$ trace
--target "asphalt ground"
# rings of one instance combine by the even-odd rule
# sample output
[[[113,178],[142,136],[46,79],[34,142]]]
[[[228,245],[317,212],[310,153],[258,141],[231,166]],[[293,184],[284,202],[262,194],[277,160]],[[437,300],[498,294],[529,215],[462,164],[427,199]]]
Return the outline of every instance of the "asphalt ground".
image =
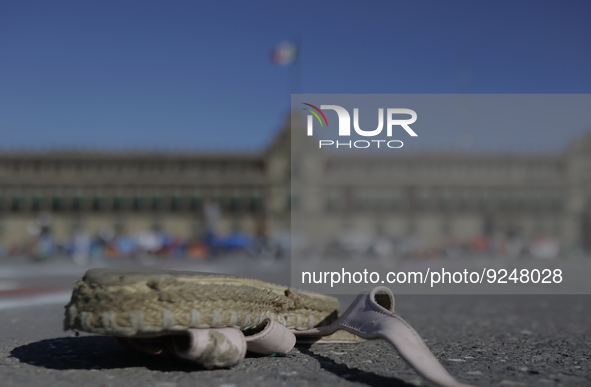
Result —
[[[68,288],[83,268],[72,267],[66,274],[63,269],[47,266],[40,271],[37,266],[30,270],[21,270],[24,284],[49,286],[54,291],[41,294],[10,294],[0,299],[0,386],[152,386],[156,387],[197,386],[237,387],[242,386],[400,386],[431,385],[407,366],[386,342],[368,341],[358,344],[317,344],[297,347],[283,356],[249,356],[233,369],[205,370],[193,365],[163,358],[138,355],[120,348],[113,338],[82,334],[78,337],[62,330],[63,311],[67,296],[61,289]],[[414,326],[443,365],[459,380],[479,386],[591,386],[591,296],[489,296],[447,295],[427,296],[405,295],[396,298],[396,311]],[[226,272],[235,272],[281,283],[284,278],[285,267],[279,264],[248,274],[249,263],[229,265],[225,262]],[[342,306],[346,307],[354,296],[339,296]],[[200,269],[216,269],[215,265],[202,264]],[[11,281],[20,281],[14,275]]]

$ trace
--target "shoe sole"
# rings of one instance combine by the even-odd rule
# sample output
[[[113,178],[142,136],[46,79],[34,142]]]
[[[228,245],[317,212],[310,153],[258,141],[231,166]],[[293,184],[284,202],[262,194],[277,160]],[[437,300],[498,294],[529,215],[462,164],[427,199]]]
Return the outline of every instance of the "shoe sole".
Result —
[[[335,320],[338,315],[339,304],[336,298],[277,285],[254,279],[227,275],[195,272],[142,269],[89,269],[83,277],[75,283],[71,299],[66,308],[64,330],[78,330],[92,333],[122,337],[150,337],[182,333],[189,328],[203,328],[234,327],[244,331],[258,328],[266,318],[270,318],[291,329],[300,330],[328,324]]]

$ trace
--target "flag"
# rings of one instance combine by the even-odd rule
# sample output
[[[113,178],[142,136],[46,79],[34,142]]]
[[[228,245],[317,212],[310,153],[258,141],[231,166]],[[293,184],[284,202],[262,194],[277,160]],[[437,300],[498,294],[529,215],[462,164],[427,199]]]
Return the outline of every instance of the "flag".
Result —
[[[296,44],[292,42],[287,41],[279,44],[272,50],[271,55],[271,59],[275,64],[285,66],[290,65],[294,63],[297,57],[297,48]]]

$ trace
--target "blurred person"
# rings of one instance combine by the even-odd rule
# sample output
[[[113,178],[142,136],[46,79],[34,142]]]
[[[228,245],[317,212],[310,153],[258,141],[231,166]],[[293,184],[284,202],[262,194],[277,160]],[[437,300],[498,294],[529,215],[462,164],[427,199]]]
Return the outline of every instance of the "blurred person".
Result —
[[[554,259],[558,257],[560,250],[560,244],[557,239],[550,235],[538,235],[531,238],[529,242],[529,252],[533,258],[539,259],[546,260]]]
[[[251,253],[260,258],[264,262],[271,262],[279,257],[280,253],[278,249],[278,245],[274,242],[270,236],[268,222],[264,216],[259,216],[256,220],[255,228],[254,243],[252,244]]]
[[[38,215],[34,221],[29,222],[27,229],[28,234],[34,238],[32,245],[32,257],[34,260],[41,261],[49,259],[54,254],[54,241],[52,237],[50,228],[52,220],[51,216],[48,212],[43,212]]]
[[[34,257],[35,259],[40,261],[49,259],[53,254],[54,250],[54,242],[51,233],[50,228],[47,226],[41,229],[40,234],[37,240],[36,251]]]
[[[88,263],[91,244],[91,239],[87,232],[83,230],[76,230],[73,240],[73,253],[72,258],[75,263],[79,265],[84,265]]]
[[[205,221],[205,233],[204,242],[208,249],[208,251],[211,256],[215,256],[217,253],[216,240],[217,242],[218,234],[219,220],[221,216],[221,211],[218,203],[212,200],[207,200],[204,204],[203,208]]]

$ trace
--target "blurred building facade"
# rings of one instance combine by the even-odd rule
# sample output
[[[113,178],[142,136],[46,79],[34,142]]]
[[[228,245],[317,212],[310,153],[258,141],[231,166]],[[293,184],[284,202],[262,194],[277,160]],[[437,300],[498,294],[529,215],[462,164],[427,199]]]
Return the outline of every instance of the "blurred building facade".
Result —
[[[7,152],[0,154],[0,239],[5,246],[23,242],[27,237],[27,227],[42,214],[51,214],[51,234],[57,239],[66,239],[79,230],[95,235],[105,228],[111,228],[118,234],[129,234],[142,230],[164,230],[184,240],[200,238],[206,230],[204,206],[215,201],[220,207],[219,232],[239,231],[254,234],[263,228],[271,232],[289,231],[292,212],[302,222],[297,226],[317,230],[312,239],[327,240],[348,229],[373,230],[376,234],[388,236],[419,235],[427,244],[435,245],[451,240],[466,240],[482,235],[507,239],[551,233],[563,243],[591,249],[591,134],[577,140],[562,152],[543,154],[494,154],[437,152],[345,155],[318,151],[315,147],[291,148],[291,125],[289,120],[265,150],[259,153],[173,153]],[[291,174],[296,183],[290,193]]]
[[[307,143],[304,138],[293,150],[293,202],[292,215],[295,231],[313,230],[307,237],[319,244],[338,235],[351,235],[355,232],[389,237],[412,237],[428,248],[474,241],[480,237],[492,241],[530,241],[536,238],[551,238],[561,245],[591,251],[591,132],[575,141],[563,151],[552,153],[415,152],[363,152],[349,153],[319,150],[317,142]],[[301,126],[301,133],[305,132],[305,126],[294,120],[291,125]],[[298,142],[293,136],[293,144]]]
[[[40,223],[48,225],[54,240],[66,240],[79,231],[94,235],[109,229],[118,234],[131,234],[142,231],[165,231],[182,240],[201,239],[207,226],[204,208],[210,203],[218,203],[220,216],[218,224],[220,234],[235,231],[254,233],[262,227],[285,229],[289,227],[289,177],[284,173],[289,163],[289,142],[282,130],[268,148],[260,153],[182,153],[54,152],[7,152],[0,154],[0,239],[5,247],[31,239],[37,233],[29,231]]]

